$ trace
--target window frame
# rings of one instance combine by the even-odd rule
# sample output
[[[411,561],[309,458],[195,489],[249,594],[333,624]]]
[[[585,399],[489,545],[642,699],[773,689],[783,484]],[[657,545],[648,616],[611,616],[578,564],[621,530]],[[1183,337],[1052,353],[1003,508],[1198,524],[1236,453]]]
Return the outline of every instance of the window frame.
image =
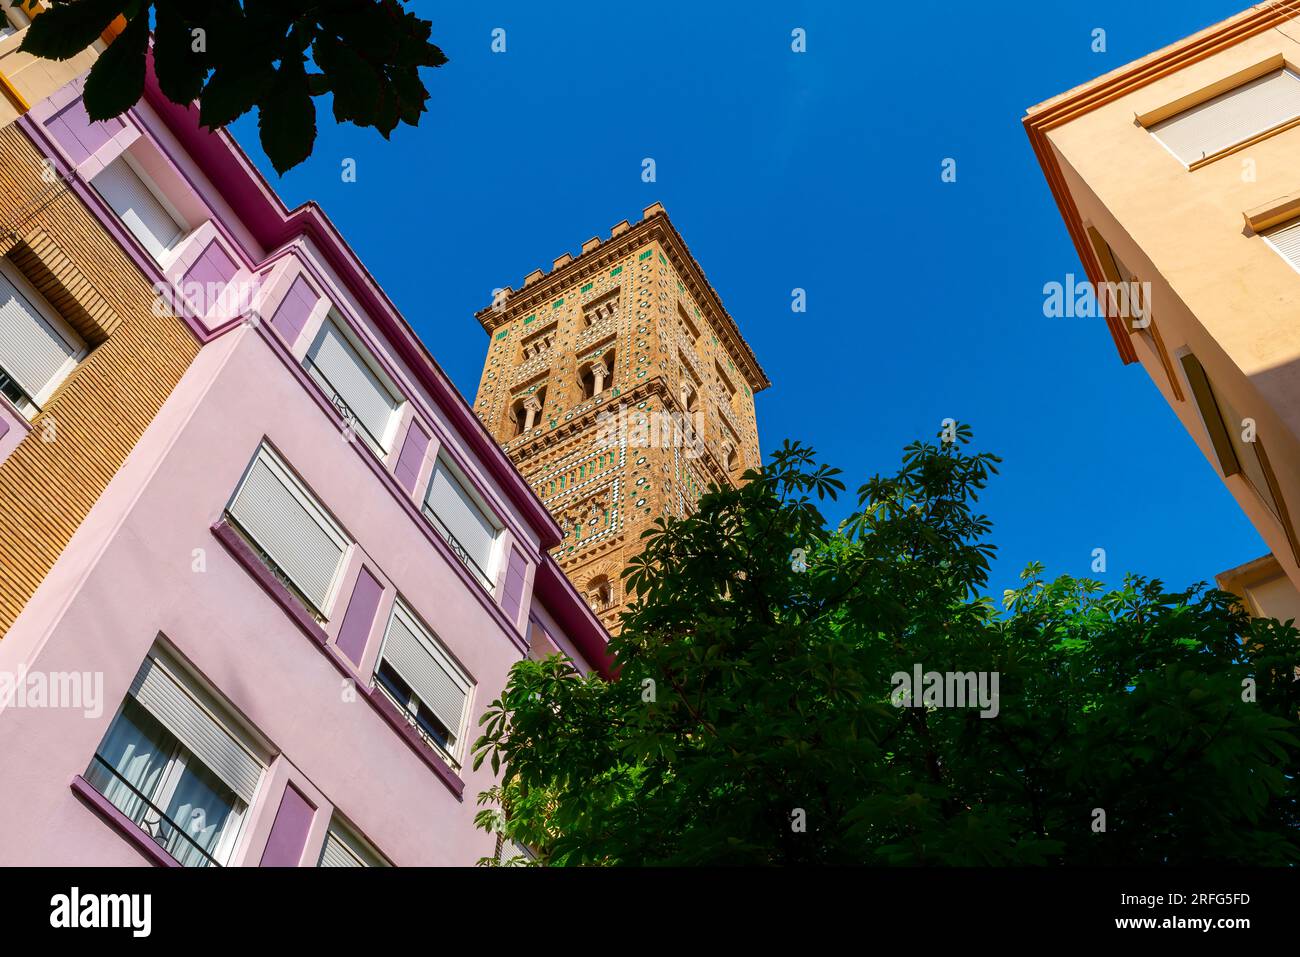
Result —
[[[49,380],[35,396],[27,393],[25,387],[8,373],[9,378],[23,393],[26,402],[14,402],[6,395],[4,400],[9,401],[29,422],[43,409],[55,392],[84,360],[91,350],[83,338],[48,302],[14,263],[4,257],[0,257],[0,271],[35,314],[41,320],[72,349],[73,354],[67,359],[56,374]],[[30,410],[23,407],[30,404]]]
[[[403,711],[403,716],[438,754],[448,760],[457,771],[462,765],[476,682],[445,647],[434,631],[425,624],[404,599],[398,596],[390,611],[372,670],[371,686],[378,690]],[[380,668],[386,662],[385,653],[394,624],[399,618],[403,619],[402,623],[417,639],[439,666],[444,668],[451,679],[464,693],[464,699],[457,727],[448,729],[452,737],[449,747],[437,742],[413,720],[420,714],[419,709],[411,706],[411,702],[428,709],[433,714],[431,706],[424,702],[412,688],[408,702],[401,702],[379,677]]]
[[[144,825],[153,817],[153,823],[160,822],[188,773],[197,774],[190,766],[200,768],[217,781],[232,795],[226,819],[216,842],[210,851],[204,851],[200,845],[182,840],[182,846],[196,848],[217,866],[229,866],[252,815],[251,811],[262,795],[269,768],[265,747],[252,741],[232,708],[222,696],[207,687],[163,647],[155,644],[144,658],[161,668],[210,720],[241,746],[260,767],[260,774],[251,799],[247,801],[218,773],[189,748],[171,728],[128,690],[124,695],[92,754],[85,777],[92,788],[138,828],[143,836],[179,862],[180,858],[152,836]],[[166,755],[153,787],[147,790],[138,787],[138,794],[132,793],[132,800],[143,798],[148,805],[138,820],[92,782],[96,768],[102,765],[113,770],[110,780],[117,780],[120,774],[102,751],[122,721],[130,703],[157,723],[165,739],[157,742],[158,750]],[[168,818],[168,823],[175,828],[182,824]],[[136,787],[124,777],[120,777],[130,788]]]
[[[484,588],[490,592],[494,591],[500,572],[503,533],[506,524],[487,503],[468,479],[459,464],[447,454],[445,447],[437,452],[420,503],[421,513],[435,526],[461,562]],[[447,473],[474,506],[494,529],[491,550],[487,558],[487,567],[481,567],[454,535],[429,504],[429,498],[440,467],[444,467]]]
[[[357,866],[367,868],[386,868],[392,866],[378,850],[374,848],[372,843],[361,836],[358,830],[350,825],[336,811],[328,822],[325,838],[322,842],[320,854],[315,867],[320,868],[331,837],[334,836],[336,840],[350,856],[357,860]]]
[[[122,226],[151,258],[163,268],[170,267],[190,236],[194,234],[198,226],[190,223],[188,217],[184,216],[167,196],[165,192],[132,154],[129,146],[88,181],[96,194],[109,208]],[[161,257],[152,251],[135,232],[94,182],[115,163],[120,161],[125,164],[178,227],[178,234],[164,249]]]
[[[326,620],[338,594],[344,571],[349,563],[351,548],[355,543],[326,507],[288,465],[268,441],[263,440],[245,468],[224,507],[223,514],[256,549],[260,557],[264,555],[274,563],[274,568],[292,583],[294,591],[307,603],[307,607]],[[315,602],[281,564],[279,559],[268,551],[241,522],[232,509],[240,493],[247,483],[258,461],[264,461],[293,497],[331,540],[340,546],[340,555],[333,573],[329,589],[319,607]]]
[[[1268,513],[1279,524],[1296,560],[1300,562],[1300,544],[1282,490],[1269,460],[1257,422],[1254,441],[1250,443],[1266,487],[1261,490],[1242,461],[1230,432],[1235,427],[1229,425],[1224,409],[1225,398],[1215,389],[1201,363],[1190,349],[1180,353],[1179,362],[1206,432],[1225,480],[1231,475],[1238,475]]]
[[[1250,85],[1277,75],[1289,74],[1296,82],[1300,94],[1300,72],[1284,59],[1279,57],[1277,63],[1269,62],[1253,75],[1237,75],[1235,83],[1159,118],[1149,118],[1150,114],[1137,117],[1139,124],[1181,165],[1190,172],[1265,138],[1300,124],[1300,108],[1292,117],[1261,129],[1225,144],[1190,161],[1184,159],[1158,134],[1159,127],[1216,101],[1226,102],[1229,97],[1239,93]]]
[[[402,391],[382,367],[370,346],[364,342],[332,303],[305,349],[299,362],[302,369],[344,420],[371,450],[382,460],[386,460],[393,450],[394,440],[408,400]],[[370,372],[393,404],[382,436],[373,436],[356,415],[347,399],[320,369],[313,356],[331,328],[353,351],[363,367]],[[352,415],[351,421],[340,409],[335,397],[342,401]]]

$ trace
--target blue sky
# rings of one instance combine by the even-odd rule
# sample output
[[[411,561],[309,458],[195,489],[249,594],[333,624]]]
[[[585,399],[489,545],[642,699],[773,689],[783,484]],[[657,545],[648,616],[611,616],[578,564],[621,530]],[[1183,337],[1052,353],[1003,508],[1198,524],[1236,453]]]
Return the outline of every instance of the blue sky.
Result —
[[[1083,273],[1019,121],[1027,107],[1240,11],[1245,0],[1091,0],[1087,3],[677,3],[414,3],[451,62],[428,75],[432,99],[419,128],[401,127],[387,143],[372,131],[337,125],[323,108],[314,156],[280,179],[257,149],[255,118],[242,118],[233,130],[290,206],[312,198],[322,204],[464,394],[473,399],[487,340],[473,316],[497,286],[521,287],[523,275],[661,200],[775,383],[756,398],[763,449],[799,437],[846,472],[851,489],[877,471],[892,471],[909,440],[934,434],[945,416],[973,424],[978,446],[1004,456],[1002,473],[983,500],[1000,551],[990,586],[998,595],[1030,560],[1042,560],[1050,574],[1090,575],[1093,548],[1106,548],[1110,584],[1132,569],[1177,584],[1191,583],[1263,554],[1267,549],[1141,368],[1122,366],[1101,320],[1044,318],[1042,284]],[[798,26],[807,32],[807,53],[792,53],[789,35]],[[807,289],[807,313],[789,310],[794,287]],[[491,53],[491,30],[506,29],[506,53]],[[357,160],[357,182],[341,182],[343,158]],[[641,182],[641,162],[656,159],[657,183]],[[957,182],[941,182],[941,162],[957,160]],[[1093,29],[1106,30],[1106,53],[1091,52]]]

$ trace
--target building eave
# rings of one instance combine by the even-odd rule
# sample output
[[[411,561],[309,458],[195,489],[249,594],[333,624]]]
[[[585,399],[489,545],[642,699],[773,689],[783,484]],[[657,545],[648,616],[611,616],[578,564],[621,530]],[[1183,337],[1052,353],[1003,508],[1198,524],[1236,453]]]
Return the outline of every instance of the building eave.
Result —
[[[1273,3],[1260,4],[1108,73],[1030,108],[1022,121],[1074,245],[1090,281],[1097,287],[1105,281],[1100,264],[1086,235],[1081,216],[1065,182],[1059,158],[1048,137],[1052,130],[1128,94],[1291,19],[1300,13],[1300,0],[1279,0]],[[1107,322],[1121,359],[1126,364],[1137,361],[1137,355],[1130,336],[1119,317],[1108,317]]]

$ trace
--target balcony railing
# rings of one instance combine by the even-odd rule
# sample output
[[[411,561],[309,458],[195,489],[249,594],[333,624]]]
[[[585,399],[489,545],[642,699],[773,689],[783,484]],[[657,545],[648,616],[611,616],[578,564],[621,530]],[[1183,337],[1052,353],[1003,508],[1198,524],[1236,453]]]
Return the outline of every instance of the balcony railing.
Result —
[[[343,421],[346,429],[360,434],[380,457],[386,454],[382,444],[364,425],[318,365],[308,356],[303,359],[304,367],[312,378],[320,385]]]
[[[126,802],[111,801],[114,805],[152,840],[174,858],[187,866],[206,867],[222,867],[220,863],[188,834],[183,827],[172,819],[116,770],[105,758],[96,752],[94,759],[97,769],[91,773],[90,784],[107,797],[105,783],[114,781],[132,795],[131,810],[123,806]],[[107,781],[100,776],[107,775]]]
[[[371,680],[371,687],[380,691],[388,701],[392,703],[411,727],[429,747],[433,749],[452,769],[459,772],[462,766],[452,755],[442,742],[428,733],[420,724],[416,713],[411,710],[408,704],[402,701],[390,691],[383,681],[376,674]]]
[[[224,516],[225,522],[254,553],[267,570],[303,607],[320,625],[326,624],[327,618],[309,597],[302,591],[279,565],[240,524],[236,517],[227,511]]]
[[[487,574],[443,522],[434,510],[426,504],[422,510],[425,515],[448,544],[455,555],[475,576],[486,590],[492,591],[492,582]]]

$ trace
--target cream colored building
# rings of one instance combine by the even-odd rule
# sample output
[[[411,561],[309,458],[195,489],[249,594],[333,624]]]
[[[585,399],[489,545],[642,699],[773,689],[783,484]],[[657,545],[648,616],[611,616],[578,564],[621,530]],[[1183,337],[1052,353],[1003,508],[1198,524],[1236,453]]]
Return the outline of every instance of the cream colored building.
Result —
[[[81,53],[65,61],[53,61],[41,59],[19,50],[26,26],[50,5],[40,0],[28,0],[14,7],[6,0],[0,9],[0,127],[7,126],[34,105],[86,70],[120,29],[120,22],[106,31],[104,37]]]
[[[1030,109],[1023,121],[1088,277],[1095,284],[1149,284],[1149,295],[1138,308],[1121,309],[1123,296],[1109,296],[1108,327],[1123,362],[1141,364],[1264,539],[1272,554],[1219,576],[1220,586],[1237,592],[1251,612],[1288,618],[1300,609],[1300,372],[1300,2],[1292,0],[1255,7]],[[1179,480],[1176,475],[1126,476],[1125,482],[1158,485]]]

